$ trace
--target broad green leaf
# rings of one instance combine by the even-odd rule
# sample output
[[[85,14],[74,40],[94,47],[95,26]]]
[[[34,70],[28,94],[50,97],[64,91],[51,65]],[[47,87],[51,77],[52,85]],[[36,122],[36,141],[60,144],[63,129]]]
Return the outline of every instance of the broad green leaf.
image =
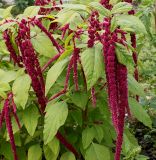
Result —
[[[146,30],[145,26],[143,24],[139,18],[135,16],[131,15],[121,15],[116,17],[118,25],[118,26],[122,27],[120,28],[126,31],[130,31],[138,33],[145,34],[147,33]]]
[[[11,27],[15,25],[17,23],[15,22],[7,22],[9,23],[5,23],[0,26],[0,31],[2,31],[2,32]]]
[[[149,160],[149,157],[142,155],[138,155],[134,158],[137,160]]]
[[[128,129],[125,129],[124,135],[124,139],[122,149],[123,147],[123,152],[127,159],[130,158],[131,154],[134,150],[138,149],[139,147],[137,140],[133,134],[132,135]]]
[[[44,148],[44,152],[46,159],[47,160],[56,160],[59,154],[60,147],[59,142],[55,137],[52,141],[43,147]]]
[[[132,5],[130,3],[124,2],[120,2],[115,5],[113,7],[111,11],[112,14],[117,14],[127,12],[131,10],[132,9]]]
[[[102,145],[97,144],[93,143],[92,144],[86,152],[85,159],[86,160],[111,160],[110,155],[111,154],[108,148]]]
[[[54,104],[52,104],[50,103],[47,107],[47,111],[45,116],[45,120],[44,131],[43,130],[44,134],[44,144],[48,144],[54,137],[56,134],[58,130],[65,122],[68,115],[68,108],[66,103],[64,102],[58,102]]]
[[[38,144],[31,146],[28,151],[28,160],[41,160],[42,154],[42,150],[39,144]]]
[[[32,17],[33,16],[37,15],[40,9],[40,6],[29,6],[31,7],[27,7],[24,12],[23,14],[26,16]]]
[[[13,71],[5,71],[1,69],[0,70],[0,80],[1,84],[3,81],[3,83],[7,83],[11,82],[17,78],[17,72]]]
[[[82,140],[83,148],[86,149],[92,142],[95,136],[94,128],[85,128],[87,129],[83,130],[82,135]]]
[[[7,95],[4,91],[0,90],[0,97],[3,97],[1,98],[6,99],[7,97]]]
[[[0,18],[3,19],[3,13],[5,9],[4,8],[0,8]]]
[[[14,81],[12,89],[14,96],[15,102],[21,106],[22,106],[23,110],[24,109],[28,99],[29,94],[28,92],[30,88],[31,80],[29,76],[25,74],[25,75],[19,77]]]
[[[0,82],[0,90],[3,91],[9,91],[10,89],[10,85],[8,83]]]
[[[115,15],[111,20],[111,29],[110,27],[111,32],[114,32],[118,25],[117,22]]]
[[[29,134],[32,136],[34,135],[38,122],[38,119],[40,116],[38,109],[35,105],[31,105],[23,111],[23,115],[22,116],[23,122]]]
[[[37,35],[32,38],[31,41],[36,51],[40,54],[50,58],[51,57],[57,54],[56,48],[54,47],[51,41],[45,33],[41,32],[42,33],[37,33]]]
[[[129,102],[130,108],[132,113],[135,117],[136,118],[146,126],[150,128],[152,128],[152,122],[149,115],[148,115],[146,111],[135,99],[131,98],[129,98]]]
[[[50,148],[46,145],[46,146],[43,147],[44,151],[44,153],[46,160],[57,160],[57,158],[59,154],[59,152],[55,155]]]
[[[65,53],[62,53],[62,54],[57,61],[58,62],[68,57],[72,54],[73,50],[73,48],[69,48],[71,49],[67,49],[63,52]]]
[[[51,142],[47,144],[55,155],[59,152],[60,144],[59,145],[59,140],[55,138],[51,141]]]
[[[12,16],[11,11],[14,6],[10,6],[6,8],[3,12],[3,18],[13,17]]]
[[[95,136],[96,134],[95,138],[100,144],[104,136],[103,130],[101,126],[95,125],[97,126],[92,127],[94,128]]]
[[[46,96],[47,94],[52,86],[53,86],[56,81],[61,74],[65,68],[67,64],[68,60],[69,59],[64,59],[64,60],[57,62],[50,68],[47,74],[46,81]]]
[[[11,148],[10,143],[3,140],[0,145],[0,154],[4,156],[7,160],[13,160],[14,159],[13,156]]]
[[[91,7],[97,10],[97,12],[98,10],[100,14],[104,16],[111,16],[111,12],[100,4],[99,2],[92,2],[88,5]]]
[[[129,54],[127,48],[124,47],[124,46],[117,43],[116,44],[116,53],[118,61],[119,62],[124,65],[128,67],[133,67],[134,65],[133,59],[131,54]]]
[[[57,19],[54,21],[60,23],[62,27],[63,26],[66,24],[69,24],[69,28],[72,30],[76,30],[78,28],[76,27],[80,25],[84,22],[81,16],[78,12],[71,10],[70,10],[66,9],[68,10],[63,10],[57,15]]]
[[[142,86],[135,80],[133,76],[129,74],[128,77],[128,86],[129,90],[132,94],[141,96],[145,97],[145,95],[143,86]]]
[[[102,52],[102,46],[99,44],[97,45],[92,48],[87,48],[81,55],[81,60],[84,71],[85,76],[87,81],[87,88],[88,90],[95,85],[95,84],[99,78],[103,76],[104,72],[104,68]]]
[[[87,10],[87,6],[82,4],[64,4],[59,6],[61,6],[61,7],[70,9],[75,10],[81,10],[86,11]]]
[[[74,104],[82,109],[85,109],[86,105],[87,105],[88,99],[89,98],[86,92],[78,92],[80,91],[76,92],[72,93],[74,94],[70,94],[70,97],[72,101]]]
[[[69,152],[64,153],[61,157],[60,160],[76,160],[76,159],[73,153]]]

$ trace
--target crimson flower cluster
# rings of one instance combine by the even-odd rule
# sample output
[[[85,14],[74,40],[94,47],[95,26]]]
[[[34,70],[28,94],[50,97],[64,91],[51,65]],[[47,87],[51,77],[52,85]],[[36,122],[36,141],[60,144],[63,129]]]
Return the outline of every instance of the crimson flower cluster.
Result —
[[[35,51],[30,40],[30,28],[29,23],[25,20],[23,19],[19,25],[19,30],[17,40],[17,42],[19,46],[22,56],[23,62],[25,66],[27,72],[31,78],[32,82],[32,86],[35,92],[38,99],[38,103],[40,104],[41,108],[41,109],[43,112],[46,106],[45,89],[44,79],[43,78],[42,73],[38,59]]]
[[[110,4],[109,3],[110,0],[101,0],[100,3],[106,8],[110,10],[111,8],[112,10],[112,5]]]
[[[111,25],[111,18],[104,18],[104,24],[103,26],[105,31],[102,37],[103,37],[103,50],[105,62],[106,78],[107,79],[108,93],[109,103],[110,109],[112,113],[112,120],[117,133],[116,148],[115,156],[115,160],[120,160],[120,156],[122,148],[123,139],[124,125],[125,115],[126,111],[130,114],[129,106],[128,101],[128,90],[127,73],[127,69],[125,65],[119,63],[116,56],[116,49],[115,43],[117,42],[125,46],[126,46],[126,38],[125,34],[128,34],[118,28],[114,31],[112,33],[110,29]],[[109,0],[101,0],[101,4],[106,8],[110,10],[111,10],[112,6],[109,4]],[[119,39],[118,34],[120,34],[120,38]]]
[[[17,155],[15,142],[13,132],[11,119],[11,115],[12,113],[14,117],[19,128],[21,128],[21,126],[18,118],[16,112],[16,106],[14,102],[13,95],[14,94],[10,93],[7,95],[7,99],[5,99],[3,108],[0,114],[0,130],[2,127],[2,125],[5,120],[7,130],[9,135],[10,141],[11,146],[14,158],[14,160],[18,160],[18,156]]]
[[[96,11],[92,12],[92,13],[89,20],[90,25],[88,29],[89,40],[88,41],[88,47],[91,48],[93,47],[96,40],[99,40],[99,36],[100,37],[97,31],[101,30],[101,28],[100,23],[98,17],[99,19],[99,15],[97,11]]]
[[[113,32],[110,31],[111,22],[111,18],[104,18],[104,29],[105,31],[103,35],[103,50],[105,61],[105,65],[106,75],[108,90],[109,104],[112,115],[112,120],[117,133],[116,147],[115,160],[120,160],[120,156],[122,147],[123,138],[124,126],[125,114],[129,107],[128,104],[128,91],[127,84],[128,86],[127,79],[127,67],[122,64],[120,64],[117,60],[116,53],[116,49],[115,43],[118,42],[119,44],[118,33],[120,33],[121,34],[122,42],[126,41],[124,32],[120,31],[122,30],[117,29]],[[124,43],[120,43],[123,44],[124,46]]]
[[[15,50],[13,46],[10,38],[9,32],[7,29],[5,32],[4,30],[3,37],[5,41],[6,46],[9,52],[10,52],[10,57],[12,61],[13,59],[14,64],[16,65],[16,64],[20,67],[22,67],[21,61],[21,57],[18,55],[17,55]]]

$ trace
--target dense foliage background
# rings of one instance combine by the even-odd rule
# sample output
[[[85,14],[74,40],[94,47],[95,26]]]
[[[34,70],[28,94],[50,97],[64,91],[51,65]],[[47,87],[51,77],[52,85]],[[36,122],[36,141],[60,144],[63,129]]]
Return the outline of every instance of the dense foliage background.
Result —
[[[89,49],[86,44],[88,40],[88,36],[87,29],[89,25],[88,20],[91,14],[91,10],[98,10],[100,15],[100,21],[103,22],[103,17],[107,16],[108,12],[95,5],[97,0],[93,6],[90,0],[85,1],[77,0],[73,1],[71,5],[64,5],[62,11],[57,10],[53,10],[44,16],[37,13],[41,10],[39,6],[27,7],[33,5],[34,1],[19,0],[15,0],[15,6],[9,6],[3,5],[4,9],[0,9],[0,16],[1,20],[0,31],[0,99],[1,103],[0,106],[1,112],[4,105],[4,101],[10,91],[14,93],[14,98],[17,108],[17,113],[21,126],[20,130],[15,120],[11,115],[14,137],[18,156],[20,160],[39,160],[43,159],[50,160],[73,160],[77,159],[84,160],[113,160],[115,149],[116,133],[113,126],[109,106],[105,74],[103,69],[101,46],[97,43],[93,49]],[[135,0],[133,3],[133,8],[136,12],[135,18],[131,19],[126,18],[121,19],[118,25],[129,33],[135,32],[137,37],[137,45],[136,50],[138,57],[139,83],[133,78],[134,64],[131,57],[133,49],[130,43],[130,35],[127,36],[129,48],[128,49],[129,53],[119,46],[118,59],[121,63],[127,66],[128,70],[129,103],[132,115],[130,118],[126,113],[124,138],[121,157],[122,160],[156,160],[156,154],[156,68],[156,4],[155,0]],[[75,91],[74,73],[71,73],[67,92],[51,102],[47,105],[45,118],[40,112],[36,94],[31,86],[31,81],[26,70],[19,67],[10,61],[8,48],[6,46],[2,33],[8,29],[14,34],[11,34],[12,41],[11,42],[16,50],[16,53],[19,53],[15,39],[18,33],[18,25],[13,23],[5,23],[4,19],[21,21],[23,18],[27,19],[27,17],[31,18],[37,16],[44,26],[65,50],[60,58],[48,66],[43,74],[45,81],[46,93],[48,98],[57,93],[64,88],[64,84],[68,68],[67,65],[73,52],[73,34],[82,29],[84,32],[76,42],[76,46],[81,49],[81,62],[78,66],[78,77],[79,91]],[[57,51],[47,35],[37,27],[32,26],[31,31],[31,41],[38,57],[42,69],[51,58],[57,56]],[[4,122],[0,134],[0,159],[14,160],[5,124]],[[55,137],[58,130],[77,151],[82,157],[76,157],[71,149],[70,152],[60,140],[62,138]],[[127,16],[128,9],[121,5],[115,13],[117,18],[122,14]],[[65,26],[69,23],[69,27],[63,38],[61,28]],[[121,0],[111,0],[112,5],[117,5]],[[91,90],[92,86],[95,90],[95,98]],[[139,95],[139,103],[135,99],[135,95]],[[112,27],[116,28],[115,20]],[[84,5],[88,7],[86,11],[83,7]],[[96,105],[93,104],[96,96]],[[54,27],[57,21],[58,26]],[[52,6],[47,6],[44,8],[49,8]],[[87,82],[84,82],[84,76]]]

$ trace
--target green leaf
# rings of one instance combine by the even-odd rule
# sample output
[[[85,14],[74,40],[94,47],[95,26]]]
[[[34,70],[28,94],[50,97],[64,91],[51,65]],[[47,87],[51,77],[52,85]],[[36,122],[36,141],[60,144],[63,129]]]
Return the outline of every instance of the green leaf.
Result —
[[[16,24],[16,22],[7,22],[9,23],[5,23],[0,26],[0,31],[2,31],[2,32],[8,29]]]
[[[124,139],[122,149],[123,147],[123,152],[127,159],[130,158],[130,157],[132,153],[133,152],[140,148],[138,144],[137,140],[133,134],[132,135],[128,129],[125,129],[124,135]]]
[[[12,89],[14,96],[15,102],[20,105],[21,105],[23,109],[24,109],[28,99],[29,94],[28,93],[28,92],[30,88],[31,80],[29,76],[25,74],[25,75],[19,77],[14,81]]]
[[[7,83],[11,82],[17,78],[17,72],[13,71],[5,71],[1,69],[0,70],[0,80],[1,84],[3,81],[3,83]]]
[[[92,48],[87,48],[81,55],[81,60],[84,71],[85,76],[87,81],[87,88],[88,90],[95,85],[95,84],[99,78],[103,76],[104,72],[104,68],[102,52],[102,46],[99,44],[94,47]]]
[[[87,6],[82,4],[62,4],[64,5],[60,5],[60,7],[66,8],[74,10],[81,10],[86,11],[87,10]]]
[[[40,6],[29,6],[31,7],[27,7],[24,12],[23,14],[26,16],[32,17],[33,16],[37,15],[40,9]]]
[[[3,91],[9,91],[10,89],[10,85],[8,83],[0,82],[0,90]]]
[[[12,16],[11,11],[14,6],[15,5],[11,6],[10,6],[6,8],[3,12],[3,18],[13,17]]]
[[[108,16],[107,17],[111,16],[111,12],[100,4],[99,2],[92,2],[88,5],[91,7],[98,11],[99,11],[100,14],[104,16]]]
[[[88,96],[86,92],[82,92],[78,91],[79,92],[75,92],[72,94],[70,94],[70,97],[72,101],[74,104],[82,109],[85,109],[86,106],[88,101]]]
[[[117,22],[115,15],[111,20],[111,29],[110,27],[111,32],[114,32],[118,25]]]
[[[0,148],[0,154],[4,156],[7,160],[13,160],[13,156],[11,148],[10,143],[9,143],[5,141],[1,141]]]
[[[43,55],[50,58],[55,55],[57,54],[56,48],[54,47],[51,41],[45,33],[41,32],[42,33],[37,33],[37,35],[32,38],[31,37],[31,41],[33,45],[35,50],[41,55]]]
[[[78,12],[72,10],[66,9],[67,10],[63,10],[60,12],[59,13],[57,16],[57,19],[53,22],[57,22],[61,24],[61,26],[64,26],[65,24],[69,24],[69,28],[72,30],[76,30],[77,28],[77,26],[81,25],[83,22],[84,24],[84,22],[81,16]]]
[[[59,154],[60,147],[58,139],[54,138],[52,141],[43,147],[44,148],[44,152],[46,159],[47,160],[56,160]]]
[[[45,119],[44,132],[43,130],[44,134],[44,143],[47,144],[53,139],[56,134],[58,130],[65,122],[68,115],[68,108],[66,103],[64,102],[58,102],[54,104],[48,104],[47,109],[46,116],[45,114]]]
[[[135,99],[131,98],[129,98],[129,102],[130,108],[132,113],[135,117],[136,118],[146,126],[150,128],[152,128],[152,122],[149,115],[148,115],[146,111]]]
[[[38,109],[35,105],[30,105],[29,107],[25,109],[22,116],[23,116],[22,118],[25,126],[29,134],[32,136],[34,135],[38,122],[38,119],[40,116]]]
[[[118,61],[119,62],[124,65],[128,67],[133,67],[134,65],[134,64],[133,60],[132,55],[129,54],[127,48],[124,48],[126,47],[120,44],[116,43],[116,53]]]
[[[111,160],[110,156],[110,152],[108,148],[102,145],[97,144],[93,143],[86,152],[85,159],[86,160]]]
[[[85,128],[87,129],[83,130],[82,135],[82,140],[83,148],[86,149],[92,142],[95,136],[94,128]]]
[[[120,2],[115,5],[113,7],[111,11],[112,14],[117,14],[127,12],[131,10],[132,10],[132,5],[130,3],[124,2]]]
[[[97,125],[92,128],[94,128],[95,136],[96,134],[95,138],[100,144],[104,136],[103,130],[101,126],[97,126]]]
[[[69,59],[64,59],[64,60],[57,62],[50,68],[47,74],[46,81],[46,88],[45,86],[46,90],[46,96],[47,94],[52,86],[53,86],[56,81],[61,74],[65,68],[67,64],[68,60]]]
[[[118,26],[122,27],[120,28],[126,31],[130,31],[143,34],[147,34],[145,26],[143,24],[139,18],[135,16],[131,15],[121,15],[116,17],[117,19]]]
[[[59,146],[60,148],[59,140],[55,138],[53,140],[47,144],[55,155],[59,152]]]
[[[42,156],[42,150],[39,144],[35,145],[34,145],[29,148],[28,153],[28,160],[41,160]]]
[[[128,77],[128,86],[129,90],[132,94],[141,96],[145,97],[144,88],[135,80],[133,76],[129,74]]]
[[[149,157],[142,155],[138,155],[134,158],[137,160],[149,160]]]
[[[69,152],[64,153],[61,157],[60,160],[76,160],[76,159],[73,153]]]
[[[70,49],[66,49],[61,55],[57,61],[58,62],[68,57],[72,54],[73,50],[73,48],[68,48]]]

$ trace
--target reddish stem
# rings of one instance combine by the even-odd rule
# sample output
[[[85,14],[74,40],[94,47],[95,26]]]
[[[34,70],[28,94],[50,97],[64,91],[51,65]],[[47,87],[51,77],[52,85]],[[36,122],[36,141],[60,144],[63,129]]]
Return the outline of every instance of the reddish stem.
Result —
[[[14,160],[18,160],[16,149],[15,141],[14,138],[12,126],[10,114],[9,107],[9,101],[8,98],[5,102],[4,106],[5,110],[5,114],[6,128],[7,128],[10,139],[10,142],[14,158]]]
[[[39,20],[35,20],[35,22],[34,23],[47,35],[52,42],[54,46],[55,46],[59,53],[61,53],[61,49],[60,51],[61,47],[60,45],[59,47],[59,45],[50,32],[48,32],[48,31],[42,24]]]
[[[48,102],[52,101],[53,100],[66,93],[68,86],[68,84],[70,76],[71,71],[73,64],[73,55],[69,63],[67,71],[66,78],[65,82],[64,89],[50,98]]]
[[[96,102],[95,89],[93,86],[91,89],[92,102],[93,106],[95,107],[96,106]]]
[[[48,68],[50,64],[51,64],[61,56],[61,54],[59,53],[52,58],[43,66],[42,71],[43,72]]]
[[[58,132],[56,136],[59,141],[67,148],[70,150],[68,151],[70,151],[77,157],[79,157],[79,154],[76,150],[65,138],[65,137],[62,136],[60,132]]]

